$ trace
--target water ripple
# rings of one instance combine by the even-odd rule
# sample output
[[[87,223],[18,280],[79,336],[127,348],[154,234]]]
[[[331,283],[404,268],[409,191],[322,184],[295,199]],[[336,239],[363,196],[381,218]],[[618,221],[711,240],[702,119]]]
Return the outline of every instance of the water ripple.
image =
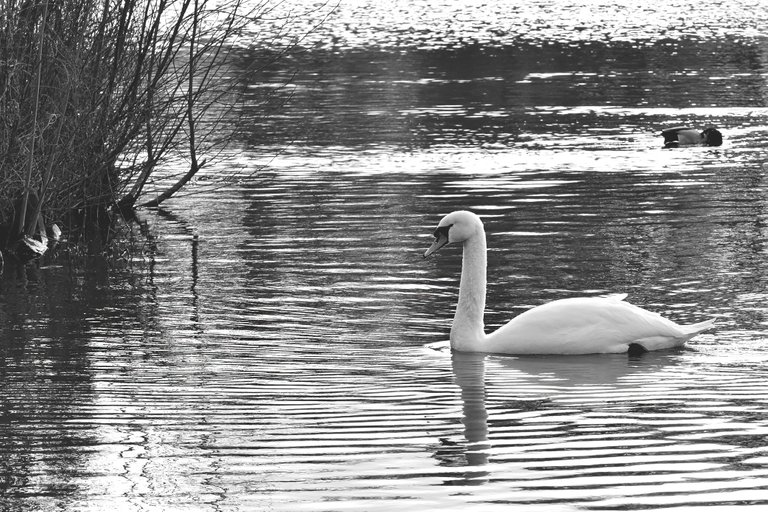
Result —
[[[661,40],[671,46],[681,38],[716,39],[728,36],[742,39],[762,37],[768,16],[758,3],[742,0],[730,2],[726,5],[718,1],[704,3],[691,10],[688,3],[680,0],[653,4],[620,4],[606,0],[587,4],[552,1],[532,1],[515,5],[493,2],[460,2],[448,0],[434,0],[419,2],[396,1],[385,4],[366,0],[331,3],[310,9],[303,0],[280,3],[257,27],[260,32],[270,34],[267,41],[284,40],[286,45],[295,41],[285,29],[286,19],[291,20],[291,27],[309,34],[299,42],[309,47],[326,46],[341,48],[356,48],[374,46],[389,48],[412,47],[422,49],[448,48],[469,45],[482,45],[488,47],[513,45],[520,40],[546,44],[552,41],[575,43],[587,41],[640,42],[646,44]],[[315,26],[318,19],[325,19],[321,27]]]

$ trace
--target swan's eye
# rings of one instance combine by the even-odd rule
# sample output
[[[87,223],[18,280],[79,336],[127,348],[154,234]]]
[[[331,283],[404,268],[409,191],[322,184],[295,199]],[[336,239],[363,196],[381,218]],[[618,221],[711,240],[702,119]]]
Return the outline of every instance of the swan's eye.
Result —
[[[439,227],[435,230],[433,234],[436,239],[438,239],[442,237],[447,239],[448,237],[448,233],[452,225],[448,225],[450,226],[445,226]]]

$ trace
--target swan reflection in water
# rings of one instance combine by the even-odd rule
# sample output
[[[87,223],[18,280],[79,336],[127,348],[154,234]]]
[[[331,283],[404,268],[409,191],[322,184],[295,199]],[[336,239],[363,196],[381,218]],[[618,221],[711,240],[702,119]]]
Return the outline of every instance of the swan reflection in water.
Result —
[[[434,456],[446,467],[468,467],[467,471],[454,475],[443,485],[481,485],[489,481],[491,472],[487,466],[493,457],[492,448],[493,427],[509,427],[510,419],[494,422],[488,411],[488,387],[497,389],[500,394],[513,395],[514,399],[494,400],[491,409],[496,413],[507,414],[514,411],[527,412],[557,407],[554,395],[567,394],[571,388],[591,388],[598,394],[621,387],[634,390],[641,382],[653,382],[659,378],[658,372],[663,368],[677,363],[680,351],[646,353],[636,357],[629,357],[625,354],[609,354],[585,356],[534,356],[512,357],[453,351],[451,356],[454,381],[461,391],[463,436],[458,434],[451,438],[441,438]],[[637,376],[622,384],[621,379],[634,375]],[[492,368],[492,374],[487,380],[486,367]],[[510,443],[499,439],[500,445]],[[519,395],[514,389],[524,390]]]
[[[463,409],[462,422],[464,426],[464,441],[451,440],[444,438],[440,439],[441,446],[437,451],[436,456],[444,466],[485,466],[488,462],[488,456],[491,446],[488,439],[488,416],[486,408],[485,363],[486,354],[453,352],[452,357],[452,363],[455,382],[460,388]],[[467,475],[466,478],[478,478],[485,473]]]

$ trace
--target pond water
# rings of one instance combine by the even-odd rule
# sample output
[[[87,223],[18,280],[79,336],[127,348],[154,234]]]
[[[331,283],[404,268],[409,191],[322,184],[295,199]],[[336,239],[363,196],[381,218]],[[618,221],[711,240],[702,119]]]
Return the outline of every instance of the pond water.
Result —
[[[763,510],[768,504],[768,182],[768,85],[768,41],[761,35],[768,15],[757,1],[708,2],[691,12],[682,1],[617,9],[612,2],[585,2],[585,10],[557,0],[516,3],[436,0],[386,3],[344,1],[331,14],[306,1],[302,23],[323,24],[250,86],[237,146],[184,194],[157,210],[139,211],[140,224],[123,225],[114,258],[50,258],[33,267],[7,269],[0,282],[0,503],[4,510],[251,511],[598,510]],[[457,295],[461,251],[449,246],[427,261],[421,257],[441,216],[455,209],[471,209],[484,217],[489,245],[488,330],[535,305],[567,296],[627,292],[632,302],[684,323],[717,318],[717,329],[695,337],[683,351],[611,356],[530,357],[454,354],[440,347],[447,339]],[[726,137],[723,147],[661,150],[660,129],[684,123],[719,126]],[[264,58],[263,50],[243,47],[241,65]]]

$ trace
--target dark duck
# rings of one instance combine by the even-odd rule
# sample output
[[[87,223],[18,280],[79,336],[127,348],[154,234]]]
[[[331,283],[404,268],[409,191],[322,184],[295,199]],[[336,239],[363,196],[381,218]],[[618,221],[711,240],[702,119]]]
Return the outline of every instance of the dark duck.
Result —
[[[678,126],[661,131],[664,138],[664,148],[674,148],[682,146],[721,146],[723,141],[722,133],[712,126],[700,131],[694,128],[683,126]]]

